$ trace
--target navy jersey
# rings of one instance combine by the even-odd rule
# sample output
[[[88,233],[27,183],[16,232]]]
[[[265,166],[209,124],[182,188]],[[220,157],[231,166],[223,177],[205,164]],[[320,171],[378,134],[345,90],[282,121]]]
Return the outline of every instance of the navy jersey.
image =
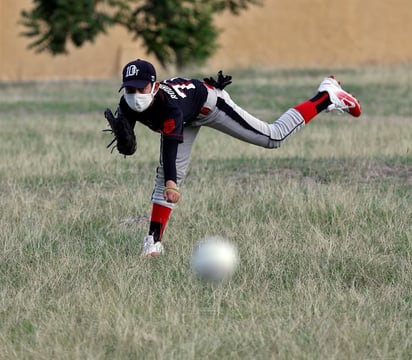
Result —
[[[147,126],[151,129],[162,134],[162,156],[165,175],[165,181],[170,180],[176,181],[176,163],[177,148],[178,144],[184,141],[183,136],[183,131],[184,125],[196,119],[207,98],[207,90],[205,86],[201,81],[195,79],[173,78],[161,82],[159,89],[154,98],[152,105],[146,110],[140,113],[133,110],[128,106],[123,96],[120,101],[120,108],[133,127],[139,122]]]

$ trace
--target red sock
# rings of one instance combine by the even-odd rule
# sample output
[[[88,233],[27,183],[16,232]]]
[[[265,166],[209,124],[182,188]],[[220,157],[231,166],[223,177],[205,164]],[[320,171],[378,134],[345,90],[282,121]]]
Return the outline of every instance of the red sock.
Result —
[[[319,113],[327,108],[327,106],[331,104],[328,93],[323,91],[322,93],[318,93],[315,97],[300,104],[293,108],[299,111],[304,119],[305,123],[307,123],[314,117]]]
[[[164,230],[168,222],[172,209],[158,204],[153,204],[149,232],[149,234],[154,236],[154,242],[161,241]]]

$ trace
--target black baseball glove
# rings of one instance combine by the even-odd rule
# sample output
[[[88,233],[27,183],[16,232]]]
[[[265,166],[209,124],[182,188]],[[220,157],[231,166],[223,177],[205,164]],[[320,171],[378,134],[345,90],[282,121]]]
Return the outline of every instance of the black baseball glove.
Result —
[[[119,152],[124,155],[132,155],[136,150],[136,139],[134,131],[130,123],[124,116],[121,111],[120,107],[118,107],[114,116],[112,112],[108,107],[105,111],[104,115],[110,125],[110,129],[102,130],[105,131],[109,131],[114,135],[114,139],[107,145],[107,149],[108,148],[113,145],[111,151],[117,148]]]
[[[226,86],[231,84],[232,82],[232,76],[228,75],[223,75],[222,70],[220,70],[217,75],[217,79],[216,81],[213,77],[205,78],[203,79],[205,83],[206,83],[216,88],[223,90]]]

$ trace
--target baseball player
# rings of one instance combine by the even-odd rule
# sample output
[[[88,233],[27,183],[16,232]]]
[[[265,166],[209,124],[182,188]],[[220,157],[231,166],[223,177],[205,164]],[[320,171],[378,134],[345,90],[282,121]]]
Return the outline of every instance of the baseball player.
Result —
[[[180,198],[180,185],[185,176],[189,163],[192,147],[201,126],[208,126],[245,142],[266,148],[277,148],[290,137],[321,112],[335,110],[347,113],[358,118],[361,113],[361,106],[356,98],[341,88],[340,84],[331,75],[322,81],[315,96],[289,109],[271,124],[254,117],[235,103],[224,89],[231,82],[231,76],[224,76],[220,70],[216,81],[213,77],[200,80],[177,77],[157,82],[156,70],[151,63],[138,59],[127,63],[122,70],[123,80],[120,90],[124,90],[115,116],[107,108],[105,114],[115,138],[111,144],[117,140],[115,147],[124,155],[132,155],[136,149],[134,128],[137,121],[161,134],[160,159],[157,169],[154,190],[152,196],[152,209],[148,234],[143,240],[142,256],[147,257],[157,256],[163,252],[162,237],[173,208]]]

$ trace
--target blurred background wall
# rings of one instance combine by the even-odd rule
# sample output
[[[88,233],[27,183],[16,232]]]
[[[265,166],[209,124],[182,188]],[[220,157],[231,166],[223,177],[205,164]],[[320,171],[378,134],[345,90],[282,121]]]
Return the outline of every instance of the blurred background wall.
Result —
[[[202,71],[226,70],[242,67],[300,68],[305,67],[349,67],[373,64],[412,64],[412,0],[349,0],[341,1],[319,0],[265,0],[262,7],[254,6],[237,16],[227,13],[216,18],[216,24],[221,30],[219,41],[220,47],[214,56],[202,67]],[[135,42],[127,32],[119,27],[110,28],[108,35],[97,37],[95,44],[89,44],[81,48],[70,48],[68,56],[52,56],[48,54],[37,54],[27,48],[29,40],[19,35],[23,28],[18,22],[21,10],[32,8],[32,0],[0,0],[0,81],[79,79],[102,79],[119,77],[122,65],[132,59],[142,57],[152,61],[158,65],[154,59],[146,55],[144,49],[139,42]]]

